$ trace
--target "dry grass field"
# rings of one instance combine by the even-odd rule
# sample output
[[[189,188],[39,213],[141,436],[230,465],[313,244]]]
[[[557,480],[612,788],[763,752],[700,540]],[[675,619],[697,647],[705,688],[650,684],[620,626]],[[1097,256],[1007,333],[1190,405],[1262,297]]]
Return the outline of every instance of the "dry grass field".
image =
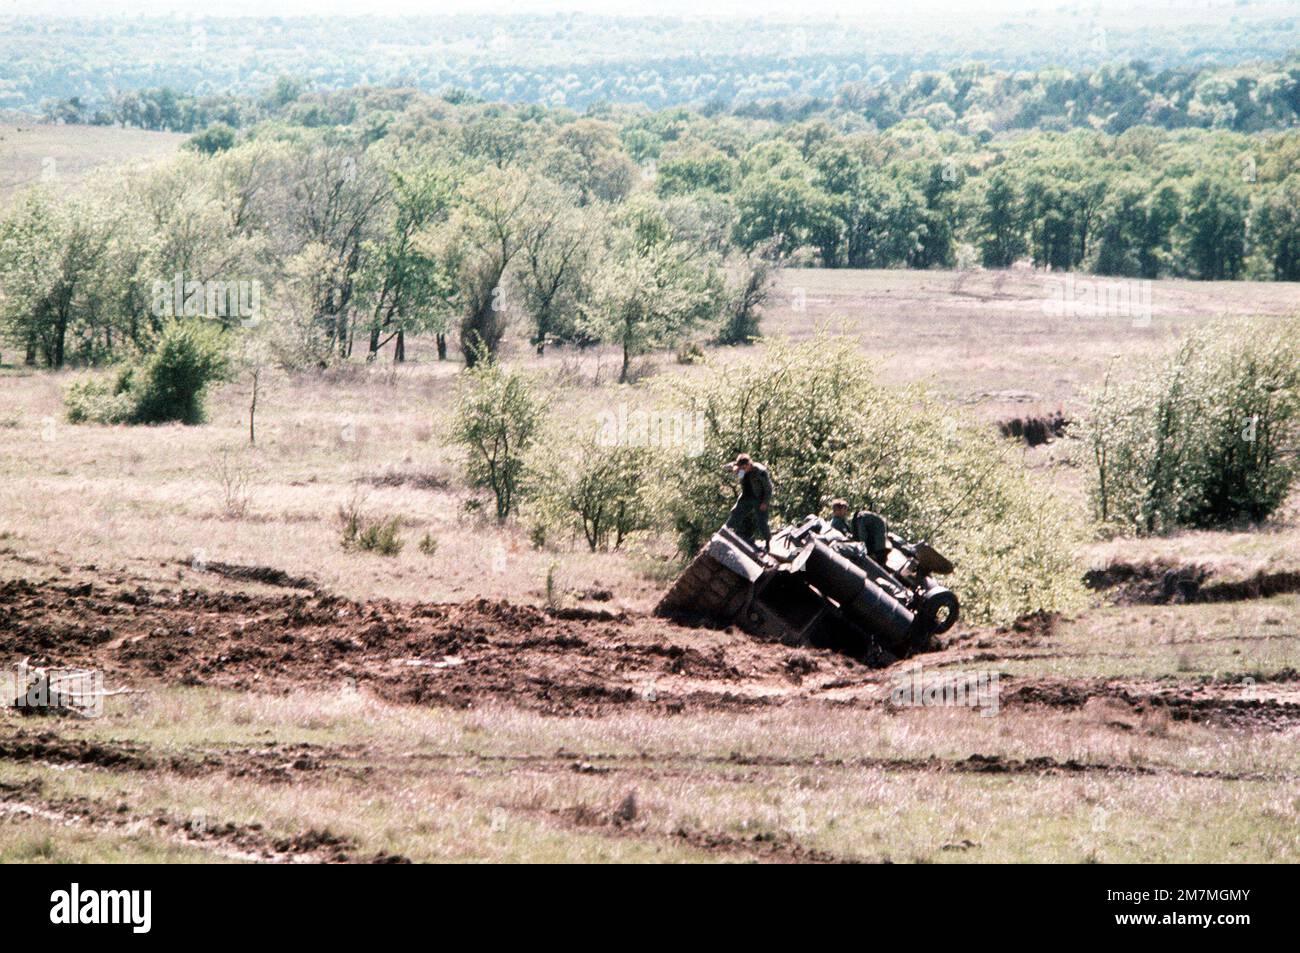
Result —
[[[872,669],[832,652],[757,643],[740,633],[678,628],[647,613],[679,565],[665,537],[597,558],[577,544],[535,550],[522,526],[501,528],[468,511],[458,455],[443,443],[459,363],[437,363],[430,342],[413,342],[403,367],[388,361],[271,381],[260,401],[257,448],[247,448],[247,383],[233,380],[214,393],[206,426],[74,427],[61,417],[66,375],[0,365],[0,664],[48,662],[102,669],[111,691],[102,717],[82,720],[0,715],[0,860],[555,861],[1290,861],[1300,860],[1300,554],[1300,517],[1295,504],[1265,529],[1093,542],[1078,554],[1078,571],[1106,575],[1119,563],[1206,567],[1212,600],[1168,606],[1148,597],[1159,575],[1099,590],[1077,618],[1035,618],[1001,629],[960,625],[915,669]],[[1194,324],[1222,314],[1288,314],[1300,307],[1293,285],[1153,283],[1151,323],[1045,315],[1049,276],[1034,273],[835,272],[787,271],[766,323],[767,334],[806,337],[823,325],[858,336],[864,357],[889,381],[926,381],[958,409],[988,422],[1060,409],[1068,417],[1114,356],[1157,355]],[[656,355],[634,385],[618,386],[612,353],[530,355],[524,341],[511,341],[507,356],[538,374],[554,408],[571,420],[657,399],[653,379],[709,371]],[[396,558],[342,551],[337,510],[357,498],[369,513],[401,516],[406,547]],[[968,707],[907,707],[892,696],[902,677],[939,685],[973,673],[998,677],[996,700]],[[1082,508],[1082,478],[1060,441],[1024,451],[1024,464]],[[547,572],[557,580],[559,610],[545,607]],[[714,361],[746,361],[752,350],[710,351]],[[426,533],[439,544],[430,556],[414,544]]]
[[[0,125],[0,207],[7,205],[14,197],[32,186],[43,185],[52,189],[73,188],[95,169],[152,163],[172,155],[188,137],[182,134],[107,127],[26,124]]]

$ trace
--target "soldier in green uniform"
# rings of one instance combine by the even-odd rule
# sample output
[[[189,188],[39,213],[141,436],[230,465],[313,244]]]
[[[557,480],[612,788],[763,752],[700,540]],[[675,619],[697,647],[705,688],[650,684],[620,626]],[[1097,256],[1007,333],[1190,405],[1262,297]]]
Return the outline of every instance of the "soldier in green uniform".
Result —
[[[846,500],[838,498],[831,502],[832,514],[829,522],[831,527],[844,535],[848,539],[852,540],[853,536],[849,520],[849,505]]]
[[[863,551],[877,561],[883,560],[887,552],[887,524],[883,518],[869,509],[859,510],[850,518],[848,501],[838,498],[832,501],[832,515],[829,521],[830,526],[846,536],[852,543],[861,545]]]
[[[853,538],[864,544],[869,555],[878,562],[885,559],[888,547],[887,538],[887,524],[883,517],[869,510],[860,510],[854,514],[851,523]]]
[[[770,537],[769,514],[773,493],[773,485],[767,469],[760,464],[753,462],[749,455],[741,453],[728,468],[740,474],[741,493],[730,513],[725,525],[752,542],[760,538],[767,544]]]

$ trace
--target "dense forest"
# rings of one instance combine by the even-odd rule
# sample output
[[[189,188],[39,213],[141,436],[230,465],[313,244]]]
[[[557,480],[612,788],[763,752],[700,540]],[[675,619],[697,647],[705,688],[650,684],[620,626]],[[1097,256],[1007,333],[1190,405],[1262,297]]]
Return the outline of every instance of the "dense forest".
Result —
[[[109,173],[75,193],[31,190],[0,218],[0,331],[32,364],[96,364],[150,348],[169,318],[203,313],[237,323],[243,311],[205,312],[205,296],[254,282],[282,364],[324,364],[360,349],[372,358],[391,342],[400,361],[407,333],[455,334],[469,363],[496,352],[508,321],[524,324],[534,345],[607,343],[622,349],[624,377],[633,357],[703,331],[731,344],[751,339],[776,267],[1004,267],[1025,259],[1038,267],[1144,278],[1300,280],[1300,133],[1133,127],[1123,132],[1038,130],[994,137],[939,130],[915,117],[880,130],[839,110],[796,122],[678,109],[593,108],[584,114],[532,105],[508,106],[406,89],[313,92],[285,79],[256,100],[273,117],[239,128],[216,122],[191,138],[182,157],[151,170]]]
[[[1116,112],[1114,132],[1136,122],[1180,123],[1249,130],[1254,122],[1277,123],[1277,116],[1234,115],[1248,100],[1259,99],[1266,114],[1295,84],[1294,72],[1202,70],[1207,63],[1231,68],[1295,55],[1300,20],[1293,5],[1265,0],[1190,4],[1161,0],[1140,0],[1121,9],[1076,1],[999,17],[979,9],[940,18],[862,14],[830,20],[800,18],[735,21],[657,17],[616,18],[581,14],[318,18],[242,17],[0,17],[0,109],[35,111],[43,104],[77,102],[87,118],[122,121],[115,99],[145,90],[166,89],[201,101],[256,94],[282,75],[296,76],[325,91],[363,86],[410,86],[438,94],[453,86],[485,100],[585,109],[595,103],[638,104],[654,110],[679,104],[720,109],[785,101],[785,112],[837,101],[880,126],[916,115],[934,124],[966,122],[963,131],[1032,125],[1049,116],[1068,124]],[[193,130],[183,115],[156,118],[167,128]],[[985,65],[971,75],[953,69],[974,61]],[[1104,63],[1135,64],[1105,71]]]

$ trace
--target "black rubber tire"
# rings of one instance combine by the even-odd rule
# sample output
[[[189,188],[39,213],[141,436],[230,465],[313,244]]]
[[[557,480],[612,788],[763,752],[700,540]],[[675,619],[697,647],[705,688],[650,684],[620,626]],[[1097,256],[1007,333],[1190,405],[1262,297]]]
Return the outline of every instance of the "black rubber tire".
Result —
[[[926,593],[922,598],[917,617],[922,630],[932,635],[940,635],[947,631],[957,622],[960,612],[959,601],[954,593],[944,588],[936,588]]]

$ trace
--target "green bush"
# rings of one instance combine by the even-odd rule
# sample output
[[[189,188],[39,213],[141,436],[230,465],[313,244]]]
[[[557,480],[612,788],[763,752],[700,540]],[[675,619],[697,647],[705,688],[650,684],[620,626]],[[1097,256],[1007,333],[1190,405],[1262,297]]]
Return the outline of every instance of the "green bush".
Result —
[[[204,401],[208,386],[223,376],[228,366],[224,335],[220,328],[197,321],[173,321],[164,328],[153,351],[136,363],[121,368],[111,380],[86,380],[72,383],[65,394],[65,407],[69,422],[149,424],[176,421],[186,424],[201,424],[205,418]]]
[[[225,374],[228,363],[223,331],[214,324],[191,320],[171,322],[163,331],[154,350],[133,370],[129,387],[135,403],[132,423],[152,423],[177,421],[187,424],[201,423],[205,419],[204,402],[207,387]]]
[[[70,423],[92,423],[113,424],[130,422],[134,406],[129,390],[130,369],[122,369],[110,379],[97,379],[89,378],[72,382],[65,392],[64,399],[66,415]]]
[[[494,496],[496,517],[502,522],[518,507],[525,468],[525,457],[537,436],[544,416],[544,407],[527,378],[522,373],[506,370],[495,362],[481,362],[465,373],[451,432],[451,440],[467,450],[466,474],[471,486],[491,490]]]
[[[1123,378],[1113,371],[1093,395],[1082,428],[1091,463],[1091,498],[1094,515],[1104,526],[1144,534],[1162,532],[1181,526],[1208,527],[1242,520],[1263,521],[1284,502],[1300,465],[1293,448],[1300,433],[1300,320],[1265,318],[1217,324],[1192,332],[1168,360]]]
[[[596,440],[589,437],[574,444],[570,453],[551,453],[545,464],[534,464],[543,474],[538,502],[540,525],[565,529],[582,535],[591,551],[619,549],[631,534],[651,528],[655,519],[650,488],[657,478],[657,467],[649,447],[603,446]]]
[[[769,341],[755,361],[718,367],[711,373],[671,384],[688,410],[703,415],[703,453],[675,453],[665,463],[662,504],[672,517],[683,553],[694,553],[724,521],[736,491],[721,467],[743,450],[769,467],[774,481],[773,527],[827,510],[830,499],[842,495],[855,507],[872,506],[904,537],[930,540],[958,566],[950,583],[963,599],[964,615],[975,621],[1005,621],[1036,610],[1067,610],[1079,605],[1081,590],[1073,553],[1081,532],[1051,489],[1036,485],[1012,457],[1012,447],[983,428],[967,424],[918,388],[892,389],[877,383],[850,339],[822,336],[800,345]]]
[[[343,516],[343,530],[341,544],[345,550],[374,552],[384,556],[397,556],[406,545],[399,535],[401,521],[399,517],[383,518],[376,520],[368,520],[355,511]]]

